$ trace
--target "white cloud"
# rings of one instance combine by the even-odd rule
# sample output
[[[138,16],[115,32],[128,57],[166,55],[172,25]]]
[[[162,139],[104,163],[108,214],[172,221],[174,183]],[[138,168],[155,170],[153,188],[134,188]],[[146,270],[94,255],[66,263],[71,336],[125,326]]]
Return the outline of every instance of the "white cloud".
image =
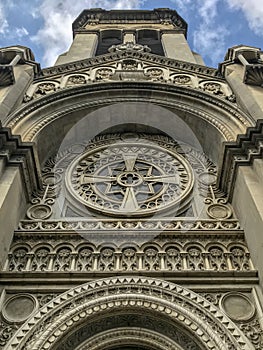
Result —
[[[20,28],[15,28],[15,36],[19,38],[21,38],[29,35],[29,33],[26,28],[22,27]]]
[[[223,0],[172,0],[178,10],[179,14],[191,21],[191,16],[194,16],[198,23],[194,31],[189,34],[193,34],[193,49],[203,56],[205,59],[208,55],[213,65],[216,65],[219,61],[223,59],[225,52],[225,45],[226,37],[228,34],[227,30],[221,25],[216,23],[220,23],[217,18],[218,14],[218,6]]]
[[[219,62],[223,60],[226,49],[225,48],[226,43],[225,38],[228,34],[227,30],[223,27],[220,26],[215,29],[217,30],[212,30],[202,25],[198,30],[194,32],[194,49],[199,53],[204,56],[208,54],[214,66]]]
[[[43,16],[44,24],[43,26],[32,39],[35,42],[44,47],[44,55],[43,59],[45,66],[53,65],[58,55],[62,53],[68,49],[68,47],[72,40],[72,23],[77,16],[81,13],[83,9],[88,8],[120,9],[128,9],[139,8],[143,1],[144,0],[129,0],[131,1],[118,0],[114,1],[110,0],[65,0],[61,1],[57,0],[43,0],[38,12],[35,11],[31,13],[35,16]]]
[[[9,26],[8,22],[6,18],[6,15],[4,6],[0,1],[0,34],[5,35],[8,31]]]
[[[228,2],[229,7],[235,10],[241,10],[243,13],[248,22],[250,29],[254,31],[257,35],[263,36],[263,4],[262,0],[226,0],[227,4]]]
[[[225,52],[225,48],[226,36],[229,34],[225,27],[217,23],[218,9],[218,5],[221,0],[197,0],[196,4],[197,8],[197,12],[200,17],[200,23],[198,27],[194,32],[193,38],[194,44],[194,50],[195,50],[202,55],[205,56],[209,53],[210,58],[213,65],[217,65],[216,64],[223,59]]]
[[[188,6],[188,5],[192,5],[192,0],[170,0],[176,5],[176,9],[182,12],[182,14],[186,12],[187,12]]]

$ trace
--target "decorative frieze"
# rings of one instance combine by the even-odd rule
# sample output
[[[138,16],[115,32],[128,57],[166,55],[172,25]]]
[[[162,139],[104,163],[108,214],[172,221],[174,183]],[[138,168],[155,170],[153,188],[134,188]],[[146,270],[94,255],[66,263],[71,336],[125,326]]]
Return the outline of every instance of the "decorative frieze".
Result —
[[[9,343],[10,349],[35,349],[39,348],[48,349],[55,344],[62,344],[65,349],[72,349],[72,343],[75,348],[91,337],[86,331],[93,328],[88,326],[99,320],[101,326],[103,321],[109,321],[108,317],[115,317],[115,321],[107,322],[108,325],[116,325],[120,317],[128,317],[131,309],[136,310],[136,316],[144,315],[148,318],[154,316],[154,323],[159,334],[165,334],[167,328],[161,325],[165,320],[169,324],[173,323],[173,330],[178,328],[187,334],[192,334],[191,339],[197,344],[201,344],[202,348],[213,350],[227,349],[235,350],[239,349],[252,350],[253,346],[239,328],[217,307],[208,302],[199,295],[183,287],[161,280],[142,277],[117,277],[94,281],[77,287],[58,296],[52,300],[24,324]],[[142,328],[152,329],[147,321]],[[194,348],[183,342],[189,350]],[[168,337],[172,339],[174,335],[169,333]],[[41,337],[38,336],[41,328]],[[99,333],[96,328],[95,334]],[[71,339],[68,335],[72,335]]]
[[[163,82],[167,84],[174,84],[188,88],[198,89],[221,98],[227,99],[231,102],[235,102],[232,91],[226,82],[217,77],[206,79],[202,72],[187,72],[187,74],[177,71],[172,67],[163,65],[159,66],[157,61],[151,64],[147,60],[131,56],[122,59],[116,62],[116,60],[102,64],[98,68],[95,64],[83,69],[79,69],[73,73],[65,72],[66,74],[59,74],[52,80],[49,78],[40,79],[31,85],[24,98],[24,102],[28,102],[32,99],[38,98],[48,94],[53,93],[59,89],[67,88],[85,84],[89,84],[106,81],[114,81],[118,80],[127,81],[131,80],[131,70],[136,76],[136,80],[143,81]],[[123,43],[121,46],[125,52],[137,52],[137,46],[140,48],[140,45],[135,45],[130,43],[130,47]],[[124,71],[127,71],[126,76]]]
[[[250,255],[245,245],[238,243],[226,245],[211,240],[211,243],[205,245],[200,242],[195,241],[194,243],[186,242],[182,244],[171,242],[161,245],[155,243],[149,242],[139,246],[134,243],[127,243],[120,247],[104,244],[97,246],[90,243],[82,243],[74,246],[69,242],[52,246],[43,242],[36,241],[33,245],[16,243],[8,255],[8,260],[5,266],[5,271],[19,272],[28,271],[41,271],[52,272],[56,271],[65,272],[73,271],[86,272],[135,272],[150,271],[148,272],[202,271],[253,271],[253,267],[250,259]]]
[[[171,218],[166,219],[136,220],[118,220],[114,219],[110,220],[92,220],[94,219],[86,220],[50,220],[46,221],[36,220],[32,221],[28,220],[23,220],[19,223],[18,230],[20,232],[26,232],[30,231],[41,232],[75,232],[105,231],[117,231],[121,230],[128,231],[155,231],[156,233],[165,231],[182,232],[182,233],[192,231],[212,231],[216,232],[223,231],[231,231],[235,232],[240,229],[240,225],[238,221],[234,219],[216,221],[212,220],[205,220],[191,219],[183,220]]]
[[[57,76],[63,74],[67,74],[81,70],[89,69],[93,66],[98,67],[108,64],[116,63],[116,61],[125,59],[129,58],[134,59],[138,59],[147,63],[148,65],[165,66],[170,69],[175,69],[189,73],[199,74],[203,76],[207,76],[208,79],[212,77],[224,81],[223,77],[220,74],[217,69],[211,68],[205,66],[187,62],[183,61],[180,61],[165,57],[163,57],[144,52],[139,52],[135,50],[131,51],[126,51],[120,52],[116,52],[103,55],[80,61],[75,62],[71,62],[63,65],[55,66],[48,68],[42,69],[41,74],[38,78],[47,77]]]

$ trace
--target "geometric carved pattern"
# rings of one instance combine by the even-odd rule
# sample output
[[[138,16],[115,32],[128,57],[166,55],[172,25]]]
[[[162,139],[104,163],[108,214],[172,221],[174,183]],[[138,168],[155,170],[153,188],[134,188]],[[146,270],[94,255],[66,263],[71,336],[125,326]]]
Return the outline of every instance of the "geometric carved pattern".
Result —
[[[174,232],[187,231],[233,231],[240,230],[240,225],[238,221],[233,219],[220,221],[208,220],[197,220],[193,219],[181,220],[177,218],[172,218],[166,219],[136,220],[123,220],[123,221],[111,219],[112,220],[79,220],[75,221],[67,220],[58,220],[40,221],[36,220],[32,221],[24,220],[19,223],[18,231],[21,232],[33,231],[42,232],[82,232],[84,233],[88,231],[117,231],[121,230],[126,231],[138,231],[143,230],[144,232],[149,231],[176,231]]]
[[[171,341],[169,338],[152,331],[135,327],[130,327],[128,328],[124,327],[122,328],[112,329],[99,334],[94,336],[79,347],[78,346],[77,350],[102,350],[111,346],[122,346],[121,349],[136,349],[141,350],[145,349],[144,346],[149,346],[149,349],[164,350],[168,349],[171,350],[181,350],[182,348],[177,346],[175,342]],[[196,346],[195,342],[191,342],[191,347],[185,347],[185,349],[194,349],[199,350],[200,348]],[[135,347],[130,348],[130,346],[137,346]],[[128,347],[124,346],[128,343]]]
[[[67,177],[68,182],[67,185],[72,195],[77,197],[81,202],[92,209],[102,211],[106,214],[113,215],[143,216],[155,213],[157,211],[176,206],[179,215],[180,209],[191,192],[193,184],[193,178],[190,166],[180,154],[175,152],[170,152],[163,148],[139,139],[137,135],[132,134],[125,136],[125,144],[120,140],[116,139],[116,143],[100,148],[86,152],[75,159],[73,164],[70,166]]]
[[[187,216],[194,216],[190,214],[194,187],[197,201],[203,206],[204,201],[203,197],[208,197],[205,203],[210,204],[207,211],[208,216],[221,221],[230,218],[233,214],[231,209],[224,199],[224,194],[216,189],[216,169],[213,163],[201,152],[183,143],[178,143],[166,136],[141,133],[123,133],[121,134],[108,134],[99,136],[88,142],[72,146],[47,161],[43,170],[43,188],[32,201],[32,205],[27,212],[27,218],[34,220],[30,229],[36,229],[36,219],[43,221],[50,218],[52,214],[51,204],[55,204],[55,208],[62,211],[66,217],[91,216],[94,211],[101,215],[119,217],[144,217],[161,213],[166,216],[179,216],[188,210]],[[41,226],[52,229],[52,224],[42,222]],[[142,228],[154,228],[151,223],[144,223]],[[88,224],[80,225],[80,229],[90,229]],[[232,229],[231,225],[222,222],[223,227]],[[181,223],[182,228],[187,228],[188,223]],[[197,227],[196,224],[190,223],[189,228]],[[76,226],[76,222],[65,226],[71,229],[70,225]],[[217,228],[215,225],[206,228]],[[132,229],[132,224],[126,227]],[[201,208],[195,208],[201,212]],[[108,223],[106,229],[110,228]]]
[[[51,301],[25,323],[14,336],[7,346],[9,350],[25,350],[54,349],[58,344],[63,339],[84,324],[99,318],[102,320],[105,315],[124,314],[133,309],[139,314],[150,313],[159,319],[163,319],[176,324],[193,337],[200,345],[203,350],[219,350],[225,349],[234,350],[251,350],[255,348],[233,322],[228,318],[216,307],[197,294],[180,286],[161,280],[142,277],[115,277],[91,282],[70,290],[60,295]],[[41,337],[38,336],[41,328]]]
[[[199,243],[189,243],[189,241],[184,243],[167,243],[162,246],[155,243],[147,243],[140,247],[134,244],[126,244],[123,248],[118,248],[103,244],[99,247],[86,243],[82,243],[74,248],[70,243],[64,244],[59,244],[53,248],[48,244],[36,242],[34,246],[30,247],[27,245],[15,245],[8,257],[8,261],[5,267],[4,271],[21,272],[25,271],[52,272],[56,271],[65,272],[71,272],[75,271],[92,273],[99,272],[112,272],[116,273],[120,271],[137,273],[138,272],[150,272],[203,271],[254,271],[247,248],[241,244],[232,244],[228,246],[212,241],[205,246]]]

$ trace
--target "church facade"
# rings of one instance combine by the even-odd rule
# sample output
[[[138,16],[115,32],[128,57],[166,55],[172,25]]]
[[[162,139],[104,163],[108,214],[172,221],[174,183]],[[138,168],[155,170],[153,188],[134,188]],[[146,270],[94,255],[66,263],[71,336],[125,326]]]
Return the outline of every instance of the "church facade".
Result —
[[[41,69],[29,48],[18,46],[0,48],[0,274],[0,349],[7,350],[167,350],[259,350],[263,348],[263,199],[263,56],[259,48],[241,45],[229,49],[224,60],[217,69],[207,67],[200,56],[191,50],[187,42],[187,24],[175,10],[161,8],[149,11],[88,9],[82,12],[73,24],[73,42],[67,53],[60,54],[54,66]]]

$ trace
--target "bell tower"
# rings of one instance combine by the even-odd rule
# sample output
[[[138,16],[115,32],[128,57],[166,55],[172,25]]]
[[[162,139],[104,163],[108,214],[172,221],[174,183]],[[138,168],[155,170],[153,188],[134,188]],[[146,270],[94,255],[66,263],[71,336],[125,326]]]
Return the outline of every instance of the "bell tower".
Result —
[[[18,46],[0,49],[0,221],[1,254],[0,325],[0,350],[121,350],[226,350],[259,350],[263,348],[262,326],[262,287],[263,265],[261,257],[262,243],[262,85],[262,58],[260,49],[243,46],[231,48],[217,70],[206,66],[200,56],[192,51],[187,42],[187,24],[176,11],[164,8],[150,10],[115,10],[85,9],[73,23],[73,42],[68,51],[59,56],[54,66],[41,69],[28,48]]]
[[[86,58],[107,54],[112,46],[132,44],[147,46],[147,50],[153,54],[170,58],[198,64],[203,64],[202,58],[197,54],[192,52],[187,42],[187,23],[178,14],[175,10],[160,8],[152,11],[146,10],[142,10],[135,13],[128,10],[116,10],[106,11],[102,9],[98,9],[84,10],[73,23],[73,33],[74,39],[69,51],[59,56],[56,65],[62,64]]]

